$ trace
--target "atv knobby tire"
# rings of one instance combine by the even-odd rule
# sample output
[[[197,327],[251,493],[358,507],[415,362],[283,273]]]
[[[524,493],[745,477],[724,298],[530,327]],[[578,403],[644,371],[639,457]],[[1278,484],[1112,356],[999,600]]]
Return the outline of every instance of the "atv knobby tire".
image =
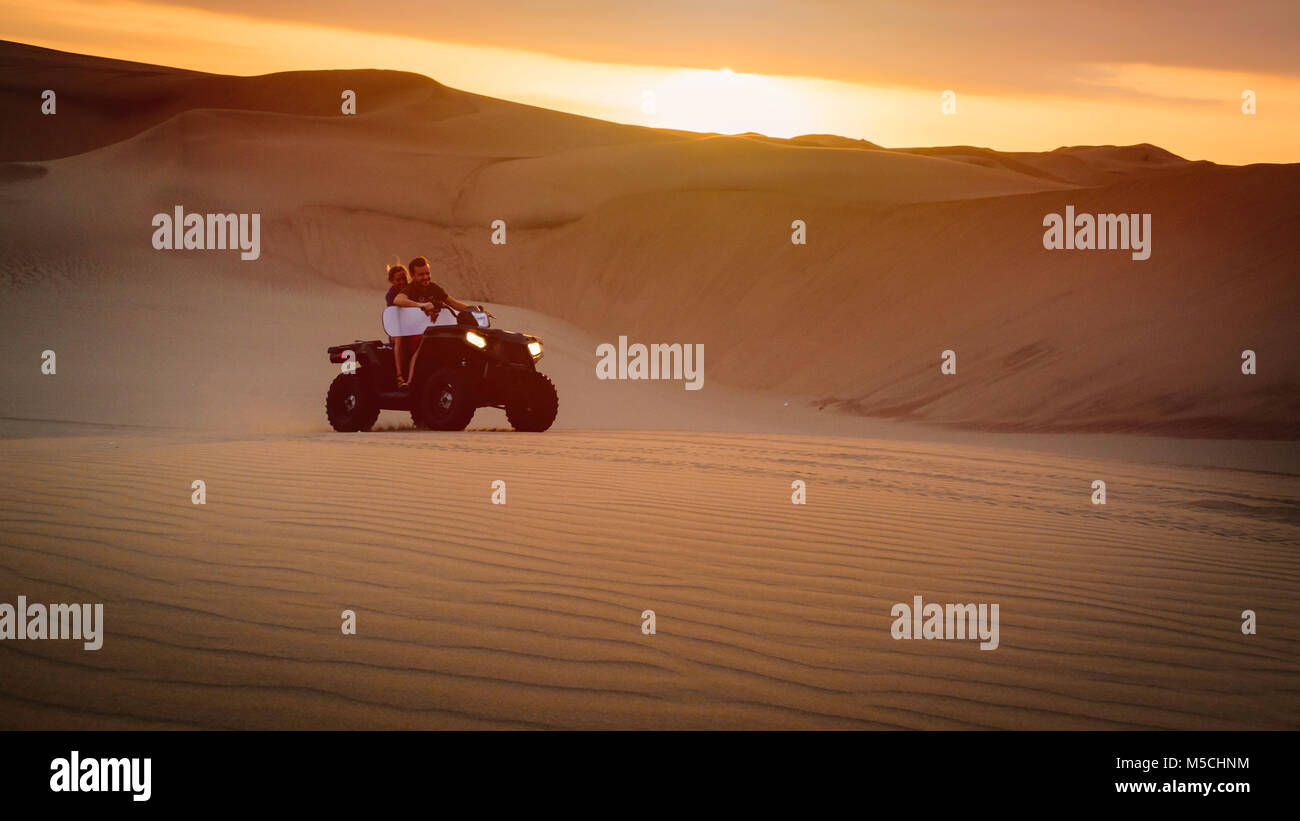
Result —
[[[418,411],[424,426],[437,431],[461,431],[468,425],[476,409],[475,398],[462,372],[455,368],[442,368],[430,375],[419,388],[419,400]]]
[[[354,432],[371,430],[380,413],[377,399],[359,375],[355,374],[341,374],[335,377],[328,390],[326,400],[326,413],[331,426],[338,432]]]
[[[558,395],[552,382],[543,373],[533,372],[520,382],[511,401],[506,406],[507,419],[516,431],[535,432],[544,432],[554,423],[558,410]]]

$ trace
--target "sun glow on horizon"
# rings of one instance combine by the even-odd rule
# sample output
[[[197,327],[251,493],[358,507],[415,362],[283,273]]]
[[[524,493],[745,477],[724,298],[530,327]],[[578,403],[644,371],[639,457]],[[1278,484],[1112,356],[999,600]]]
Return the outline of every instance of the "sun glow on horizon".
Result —
[[[1232,163],[1300,161],[1292,136],[1300,106],[1300,80],[1197,69],[1133,66],[1099,66],[1109,85],[1092,97],[965,93],[956,85],[956,114],[943,115],[939,89],[873,86],[825,78],[755,74],[724,66],[716,70],[588,62],[529,51],[370,33],[329,26],[254,19],[229,14],[119,0],[97,3],[51,0],[35,8],[16,0],[0,0],[5,38],[61,50],[218,73],[251,75],[290,70],[374,68],[414,71],[468,92],[624,123],[707,133],[758,133],[779,138],[824,132],[890,146],[969,144],[1009,151],[1047,151],[1062,145],[1153,143],[1190,158]],[[1238,109],[1243,88],[1252,88],[1260,95],[1259,115],[1245,117]]]

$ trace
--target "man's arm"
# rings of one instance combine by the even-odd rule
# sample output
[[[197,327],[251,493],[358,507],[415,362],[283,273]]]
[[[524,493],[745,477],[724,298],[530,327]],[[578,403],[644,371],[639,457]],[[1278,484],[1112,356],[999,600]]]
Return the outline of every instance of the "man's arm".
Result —
[[[393,304],[399,307],[410,307],[419,308],[426,311],[431,310],[436,306],[431,302],[420,303],[413,300],[404,293],[400,292],[395,297]]]
[[[460,302],[449,296],[448,295],[444,301],[457,311],[463,311],[469,309],[477,309],[479,306]],[[488,317],[495,318],[494,314],[484,308],[483,311]]]

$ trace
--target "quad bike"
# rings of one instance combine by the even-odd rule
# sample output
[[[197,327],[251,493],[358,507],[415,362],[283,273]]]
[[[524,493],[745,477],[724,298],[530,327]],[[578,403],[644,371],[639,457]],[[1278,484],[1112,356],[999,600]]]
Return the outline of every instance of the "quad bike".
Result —
[[[342,432],[369,431],[382,410],[408,410],[416,426],[443,431],[464,430],[479,407],[502,407],[516,431],[542,432],[550,428],[558,412],[558,396],[553,383],[534,366],[542,354],[542,342],[534,336],[493,328],[481,307],[456,312],[445,305],[432,321],[420,309],[391,306],[384,311],[385,330],[393,337],[422,334],[411,381],[404,390],[397,386],[393,344],[380,341],[361,341],[328,348],[330,362],[342,364],[345,371],[333,380],[326,395],[326,415],[333,429]]]

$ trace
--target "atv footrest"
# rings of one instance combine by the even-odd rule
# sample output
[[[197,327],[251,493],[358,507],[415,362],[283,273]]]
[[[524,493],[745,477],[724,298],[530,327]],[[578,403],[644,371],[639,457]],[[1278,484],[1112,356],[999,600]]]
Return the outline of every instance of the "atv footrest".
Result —
[[[379,393],[378,398],[379,408],[387,410],[411,410],[413,400],[410,392],[392,391]]]

